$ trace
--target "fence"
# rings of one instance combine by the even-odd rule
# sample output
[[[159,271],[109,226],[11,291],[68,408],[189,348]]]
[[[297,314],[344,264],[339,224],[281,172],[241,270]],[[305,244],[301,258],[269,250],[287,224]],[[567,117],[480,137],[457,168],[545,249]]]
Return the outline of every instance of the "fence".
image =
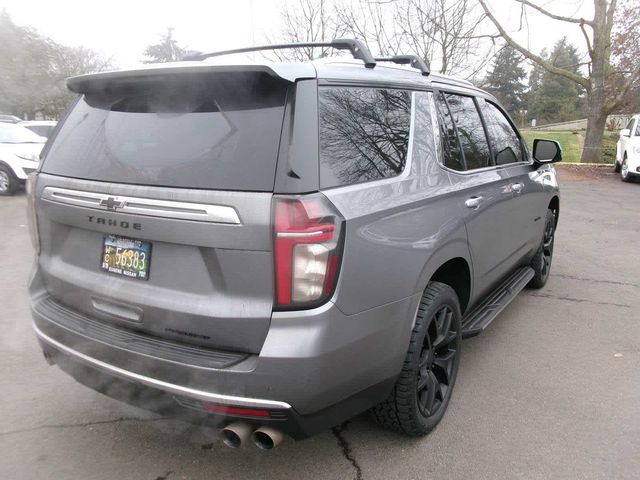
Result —
[[[587,123],[587,119],[580,119],[571,121],[542,125],[538,125],[534,127],[528,127],[528,129],[533,130],[556,131],[563,131],[586,130]],[[619,130],[625,127],[632,115],[620,114],[610,115],[607,118],[606,128],[609,130]]]

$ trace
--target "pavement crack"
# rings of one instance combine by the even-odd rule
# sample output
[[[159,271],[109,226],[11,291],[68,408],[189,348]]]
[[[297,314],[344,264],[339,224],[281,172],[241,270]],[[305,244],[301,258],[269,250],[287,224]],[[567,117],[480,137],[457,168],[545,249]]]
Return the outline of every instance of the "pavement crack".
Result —
[[[148,419],[136,417],[119,417],[119,418],[107,420],[90,422],[65,424],[46,424],[28,428],[5,431],[6,432],[0,432],[0,437],[16,434],[25,433],[46,429],[80,428],[92,426],[118,423],[123,422],[152,422],[169,419],[170,417],[150,418]]]
[[[332,428],[332,431],[338,442],[338,444],[342,451],[342,453],[346,460],[350,462],[353,467],[355,471],[355,480],[363,480],[362,470],[356,459],[354,455],[351,447],[349,443],[344,436],[343,433],[347,428],[349,421],[339,426]]]
[[[549,298],[576,303],[585,303],[593,305],[597,305],[612,306],[624,308],[632,308],[632,306],[627,304],[622,304],[610,302],[604,302],[586,299],[582,299],[564,296],[559,296],[548,293],[527,293],[526,296],[538,297],[543,298]]]
[[[553,277],[565,278],[566,279],[582,281],[592,283],[601,284],[605,284],[621,286],[630,286],[636,288],[640,288],[640,284],[610,280],[606,280],[589,278],[565,274],[553,274]]]
[[[155,480],[165,480],[171,475],[175,472],[173,471],[167,471],[165,474],[157,477],[156,478]]]

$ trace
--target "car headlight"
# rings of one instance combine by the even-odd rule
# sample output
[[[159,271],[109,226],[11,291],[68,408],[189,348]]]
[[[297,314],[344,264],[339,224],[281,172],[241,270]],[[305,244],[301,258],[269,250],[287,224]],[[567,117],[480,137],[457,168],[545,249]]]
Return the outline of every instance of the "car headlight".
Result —
[[[22,152],[20,153],[15,153],[15,156],[24,160],[39,162],[40,160],[39,156],[32,153]]]
[[[640,154],[640,146],[634,146],[633,148],[634,154]]]

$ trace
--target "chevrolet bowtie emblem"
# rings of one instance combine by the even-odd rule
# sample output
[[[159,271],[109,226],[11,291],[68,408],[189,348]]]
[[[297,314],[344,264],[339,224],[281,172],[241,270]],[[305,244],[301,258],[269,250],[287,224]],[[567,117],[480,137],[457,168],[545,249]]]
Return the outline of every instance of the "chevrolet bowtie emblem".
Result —
[[[103,198],[99,201],[99,205],[107,208],[107,210],[114,211],[118,208],[122,208],[125,204],[125,201],[121,200],[119,200],[115,197],[111,197]]]

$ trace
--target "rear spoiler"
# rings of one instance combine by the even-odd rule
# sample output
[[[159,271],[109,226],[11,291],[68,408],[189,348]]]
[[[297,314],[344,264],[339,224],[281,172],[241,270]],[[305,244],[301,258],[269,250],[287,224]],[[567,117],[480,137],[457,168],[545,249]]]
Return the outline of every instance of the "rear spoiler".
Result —
[[[155,80],[160,81],[182,75],[221,72],[248,72],[263,73],[292,82],[303,79],[311,79],[316,78],[316,70],[311,64],[301,63],[290,63],[221,65],[207,64],[200,62],[177,62],[173,63],[153,65],[138,69],[110,71],[71,77],[66,80],[67,89],[80,94],[100,91],[109,86],[120,84],[129,84],[138,80]]]

